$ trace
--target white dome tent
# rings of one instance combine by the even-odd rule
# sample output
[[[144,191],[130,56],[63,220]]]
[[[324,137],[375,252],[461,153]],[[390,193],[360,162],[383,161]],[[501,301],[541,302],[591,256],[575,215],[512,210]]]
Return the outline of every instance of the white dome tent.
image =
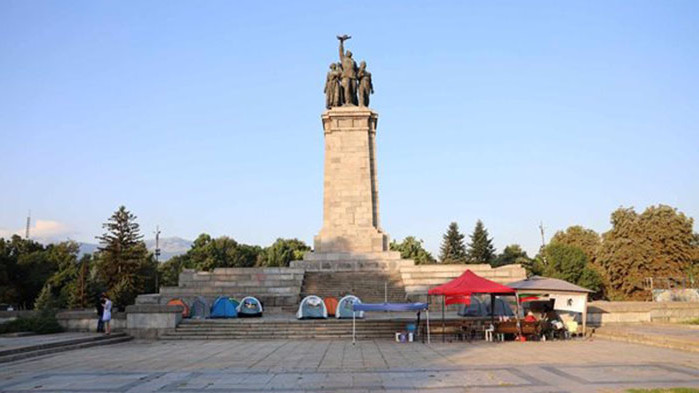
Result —
[[[339,300],[335,313],[337,319],[341,319],[346,318],[348,319],[353,317],[360,318],[364,318],[364,311],[353,311],[353,304],[361,304],[361,300],[357,297],[353,295],[346,295]]]
[[[327,310],[325,304],[321,298],[317,296],[313,295],[309,295],[302,300],[300,304],[296,315],[298,319],[327,319],[328,315]]]

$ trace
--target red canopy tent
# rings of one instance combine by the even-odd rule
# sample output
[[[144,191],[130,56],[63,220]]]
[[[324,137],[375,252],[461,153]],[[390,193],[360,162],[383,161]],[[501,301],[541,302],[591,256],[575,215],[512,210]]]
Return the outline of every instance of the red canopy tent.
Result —
[[[443,296],[442,308],[443,330],[445,325],[444,321],[445,317],[444,308],[446,304],[453,304],[455,303],[470,304],[470,295],[474,294],[482,293],[491,295],[491,320],[494,321],[494,297],[496,294],[511,295],[516,295],[516,291],[512,288],[497,283],[479,276],[474,273],[470,270],[466,270],[462,275],[446,283],[433,288],[428,291],[428,295],[432,295]],[[517,310],[517,317],[520,312]]]
[[[507,294],[515,294],[516,291],[512,288],[481,277],[467,269],[462,275],[444,284],[433,288],[428,291],[428,295],[459,296],[470,295],[474,293]]]

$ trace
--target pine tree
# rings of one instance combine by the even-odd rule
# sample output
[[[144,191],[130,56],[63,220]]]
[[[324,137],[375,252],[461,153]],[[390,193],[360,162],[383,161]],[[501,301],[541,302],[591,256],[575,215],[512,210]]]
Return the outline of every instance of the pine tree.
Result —
[[[464,235],[459,232],[458,224],[456,222],[452,222],[449,226],[446,233],[443,237],[443,241],[440,250],[440,258],[441,263],[449,264],[462,263],[466,263],[466,251],[464,243]]]
[[[151,278],[143,274],[149,268],[149,255],[138,225],[135,221],[136,217],[122,206],[102,225],[107,231],[101,236],[97,237],[100,241],[98,257],[98,265],[99,275],[106,285],[110,297],[120,306],[131,304],[137,295],[145,290]]]
[[[476,224],[473,232],[470,237],[471,241],[468,246],[467,259],[469,263],[491,263],[495,257],[495,249],[492,243],[492,239],[488,238],[488,233],[481,220],[478,220]]]

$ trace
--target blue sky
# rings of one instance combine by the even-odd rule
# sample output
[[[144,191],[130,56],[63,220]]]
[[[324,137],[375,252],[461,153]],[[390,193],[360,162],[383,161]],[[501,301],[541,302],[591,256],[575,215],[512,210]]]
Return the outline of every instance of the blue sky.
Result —
[[[369,65],[376,91],[371,106],[379,113],[378,165],[381,226],[394,238],[416,235],[435,253],[448,223],[456,220],[467,233],[482,219],[499,249],[516,242],[533,254],[541,243],[537,226],[543,221],[548,236],[575,223],[602,232],[609,228],[609,214],[620,206],[672,205],[689,216],[699,216],[699,1],[627,1],[339,2],[7,1],[0,2],[0,235],[22,229],[28,209],[37,222],[36,237],[93,241],[106,218],[122,203],[136,214],[147,236],[160,224],[164,236],[196,237],[200,232],[230,236],[242,242],[266,245],[278,237],[296,237],[310,243],[322,224],[323,139],[320,116],[324,108],[323,85],[328,63],[337,61],[337,34],[352,34],[346,46]]]

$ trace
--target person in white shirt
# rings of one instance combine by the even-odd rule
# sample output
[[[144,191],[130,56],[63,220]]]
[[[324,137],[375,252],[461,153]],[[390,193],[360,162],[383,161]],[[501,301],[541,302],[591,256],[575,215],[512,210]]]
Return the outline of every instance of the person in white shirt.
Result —
[[[103,323],[104,322],[105,332],[106,336],[111,334],[110,320],[111,322],[112,301],[107,297],[106,293],[102,293],[102,297],[104,304],[104,308],[102,318]]]

